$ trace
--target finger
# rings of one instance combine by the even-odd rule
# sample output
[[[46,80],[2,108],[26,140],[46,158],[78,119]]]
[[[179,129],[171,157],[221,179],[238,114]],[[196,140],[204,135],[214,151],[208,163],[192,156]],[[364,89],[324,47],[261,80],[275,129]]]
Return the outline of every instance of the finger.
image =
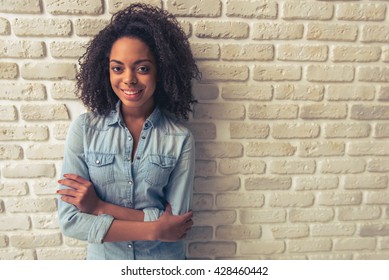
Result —
[[[67,196],[62,196],[61,199],[62,201],[72,204],[76,206],[75,204],[76,202],[74,198],[75,197]]]
[[[81,184],[87,184],[90,182],[84,178],[83,177],[76,174],[64,174],[63,177],[65,177],[65,178],[73,180]]]
[[[84,186],[77,182],[73,180],[69,179],[60,179],[62,180],[58,180],[58,183],[65,186],[72,188],[77,190]]]
[[[77,193],[78,192],[72,189],[61,189],[63,190],[59,190],[58,189],[57,194],[62,195],[74,197],[76,197]]]

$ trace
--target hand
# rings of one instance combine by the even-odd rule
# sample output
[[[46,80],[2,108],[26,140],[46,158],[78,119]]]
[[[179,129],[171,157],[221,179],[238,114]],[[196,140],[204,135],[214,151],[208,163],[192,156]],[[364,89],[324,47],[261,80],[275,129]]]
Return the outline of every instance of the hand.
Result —
[[[99,214],[99,207],[104,203],[97,195],[94,188],[93,184],[89,181],[78,175],[74,174],[64,174],[65,179],[58,180],[58,184],[59,183],[71,188],[67,189],[61,189],[56,192],[61,195],[61,200],[68,203],[72,204],[78,208],[82,212],[97,215]]]
[[[192,218],[193,216],[192,210],[182,215],[173,215],[171,206],[168,204],[165,210],[163,215],[156,221],[157,225],[157,231],[156,235],[157,235],[156,239],[161,241],[168,242],[174,242],[184,238],[189,230],[190,230],[193,224]]]

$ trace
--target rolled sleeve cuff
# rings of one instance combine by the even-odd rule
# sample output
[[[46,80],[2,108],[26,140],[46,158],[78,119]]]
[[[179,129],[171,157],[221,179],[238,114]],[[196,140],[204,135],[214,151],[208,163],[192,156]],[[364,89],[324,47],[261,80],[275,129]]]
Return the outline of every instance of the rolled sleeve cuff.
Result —
[[[144,216],[144,221],[147,222],[154,221],[158,220],[163,213],[163,211],[156,208],[145,208],[144,210],[143,208]]]
[[[93,224],[89,232],[88,238],[88,242],[91,243],[99,243],[99,244],[103,243],[103,240],[112,223],[114,219],[114,217],[109,215],[103,214],[104,215],[99,215]]]

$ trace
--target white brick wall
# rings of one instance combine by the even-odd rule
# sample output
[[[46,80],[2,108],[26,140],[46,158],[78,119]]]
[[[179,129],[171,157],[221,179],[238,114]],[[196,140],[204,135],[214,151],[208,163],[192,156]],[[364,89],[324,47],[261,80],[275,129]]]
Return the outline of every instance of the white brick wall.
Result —
[[[388,1],[360,1],[212,0],[143,0],[142,2],[165,8],[177,16],[188,36],[203,76],[203,81],[194,85],[194,92],[198,100],[189,124],[197,141],[195,190],[193,207],[195,226],[187,238],[188,258],[220,259],[389,259],[389,188],[388,184],[389,160],[389,52]],[[70,122],[85,109],[73,94],[78,57],[82,54],[89,39],[107,23],[113,13],[135,1],[129,0],[73,1],[33,0],[27,1],[3,0],[0,10],[0,259],[84,259],[85,243],[61,236],[58,226],[55,199],[56,181],[61,165],[64,141]]]

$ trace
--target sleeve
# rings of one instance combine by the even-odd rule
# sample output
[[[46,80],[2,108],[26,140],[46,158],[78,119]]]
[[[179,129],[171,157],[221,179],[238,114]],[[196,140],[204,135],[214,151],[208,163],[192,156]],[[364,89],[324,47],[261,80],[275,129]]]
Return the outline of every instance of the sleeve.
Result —
[[[191,206],[193,193],[193,187],[195,164],[195,145],[193,136],[190,131],[184,143],[181,154],[178,159],[178,161],[170,177],[168,185],[165,193],[166,197],[166,201],[170,203],[172,207],[172,211],[174,215],[178,215],[183,214],[191,210]]]
[[[97,216],[81,212],[74,205],[64,202],[59,197],[58,202],[58,209],[59,223],[62,233],[67,236],[81,240],[85,240],[91,243],[102,243],[102,241],[112,223],[114,218],[109,215],[101,215]],[[74,121],[69,129],[66,140],[63,164],[62,166],[61,177],[63,177],[63,174],[71,173],[79,175],[86,179],[90,180],[88,168],[84,159],[83,125],[85,114],[79,117]],[[59,189],[67,188],[66,186],[60,185]]]

